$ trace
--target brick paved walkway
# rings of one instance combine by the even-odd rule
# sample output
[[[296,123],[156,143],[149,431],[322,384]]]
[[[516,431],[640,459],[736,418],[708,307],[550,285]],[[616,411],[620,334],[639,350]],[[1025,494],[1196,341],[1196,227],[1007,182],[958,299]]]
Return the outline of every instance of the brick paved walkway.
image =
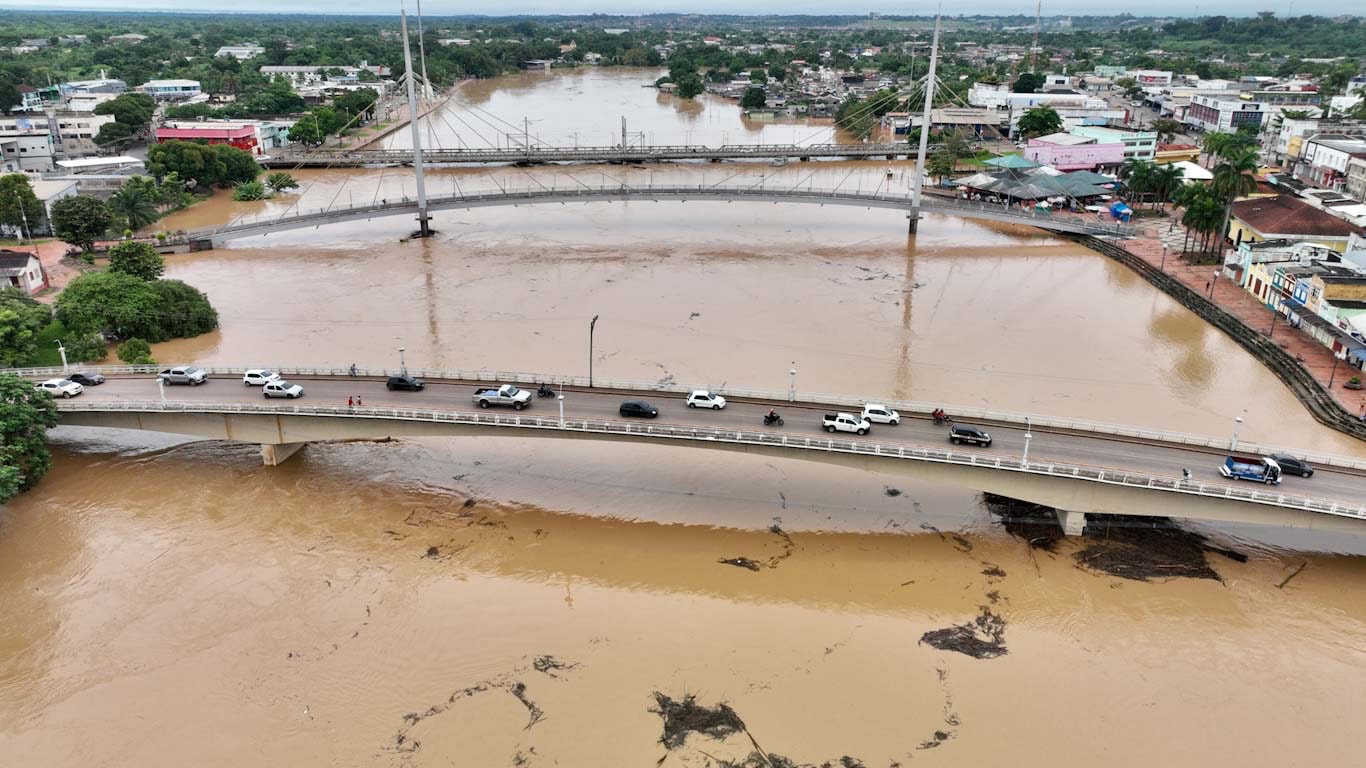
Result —
[[[1269,336],[1275,343],[1299,361],[1316,380],[1327,388],[1335,360],[1329,349],[1304,331],[1287,325],[1284,317],[1278,315],[1272,331],[1273,312],[1235,282],[1222,276],[1214,283],[1212,301],[1251,328]],[[1210,284],[1217,266],[1210,264],[1193,265],[1178,255],[1185,236],[1179,225],[1169,234],[1165,220],[1161,225],[1148,228],[1149,237],[1124,241],[1122,245],[1128,250],[1156,267],[1163,265],[1163,241],[1169,245],[1164,271],[1202,295],[1210,296]],[[1342,384],[1359,371],[1342,361],[1333,380],[1332,394],[1350,412],[1356,414],[1366,413],[1366,392],[1345,389]]]

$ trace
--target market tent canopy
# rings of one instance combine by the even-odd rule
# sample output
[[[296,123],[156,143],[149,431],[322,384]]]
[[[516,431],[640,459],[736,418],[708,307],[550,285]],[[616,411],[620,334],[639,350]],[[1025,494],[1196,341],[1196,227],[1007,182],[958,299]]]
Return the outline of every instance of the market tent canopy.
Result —
[[[1041,164],[1017,154],[1010,154],[1000,157],[984,161],[986,165],[990,165],[994,167],[1008,169],[1027,169],[1039,167]]]

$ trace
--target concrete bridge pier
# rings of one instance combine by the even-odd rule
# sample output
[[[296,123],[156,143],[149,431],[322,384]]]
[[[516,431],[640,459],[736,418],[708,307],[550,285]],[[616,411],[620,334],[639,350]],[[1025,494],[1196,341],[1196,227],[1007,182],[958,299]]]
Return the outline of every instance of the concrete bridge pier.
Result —
[[[1086,524],[1086,517],[1085,513],[1068,511],[1060,509],[1055,510],[1059,524],[1063,529],[1065,534],[1069,536],[1078,536],[1082,535]]]
[[[917,233],[919,214],[918,208],[913,208],[907,217],[908,219],[908,233],[913,235]]]
[[[260,448],[264,466],[278,466],[292,456],[308,443],[302,442],[271,444],[261,444]]]

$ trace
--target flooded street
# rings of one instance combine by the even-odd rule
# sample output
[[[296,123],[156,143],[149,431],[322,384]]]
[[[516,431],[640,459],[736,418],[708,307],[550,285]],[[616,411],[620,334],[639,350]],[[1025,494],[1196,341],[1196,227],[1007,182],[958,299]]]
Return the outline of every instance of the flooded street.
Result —
[[[982,766],[1010,756],[1019,765],[1354,765],[1366,675],[1366,557],[1297,551],[1281,530],[1221,530],[1199,557],[1216,578],[1126,579],[1097,570],[1086,552],[1105,541],[1066,539],[1051,551],[1004,532],[976,493],[808,462],[656,445],[465,438],[311,445],[281,467],[263,468],[256,446],[190,441],[147,433],[65,428],[54,432],[54,470],[0,513],[0,754],[31,766],[559,766],[740,764],[756,748],[805,764]],[[1363,456],[1362,444],[1318,426],[1272,374],[1232,342],[1121,265],[1042,232],[932,216],[913,240],[896,212],[794,205],[633,202],[438,212],[434,240],[399,243],[413,225],[402,216],[237,241],[228,249],[168,257],[167,274],[206,291],[221,315],[219,332],[154,346],[162,363],[397,365],[400,345],[410,366],[587,373],[589,319],[597,314],[593,370],[600,377],[783,389],[795,363],[798,390],[969,404],[1222,436],[1246,408],[1243,439]],[[608,143],[617,104],[659,142],[734,140],[735,105],[708,102],[695,114],[661,101],[640,73],[606,69],[468,84],[461,96],[510,121],[529,110],[533,129],[552,143]],[[906,191],[906,165],[828,163],[643,167],[451,168],[429,172],[433,194],[511,186],[623,183],[774,184]],[[168,219],[168,230],[413,193],[410,169],[299,171],[299,195],[246,205],[221,196]],[[744,725],[668,743],[659,695],[709,708],[728,703]],[[979,659],[922,640],[965,631],[995,649]]]

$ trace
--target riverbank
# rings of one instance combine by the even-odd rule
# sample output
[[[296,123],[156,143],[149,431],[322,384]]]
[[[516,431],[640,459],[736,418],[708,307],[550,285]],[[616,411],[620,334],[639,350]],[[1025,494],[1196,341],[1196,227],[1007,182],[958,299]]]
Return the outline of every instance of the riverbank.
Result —
[[[404,90],[396,96],[399,102],[395,108],[396,114],[392,122],[376,123],[350,136],[344,137],[345,141],[339,141],[337,145],[325,148],[332,149],[351,150],[366,149],[397,131],[408,126],[410,121],[410,114]],[[434,111],[443,107],[454,97],[468,80],[460,80],[432,100],[424,103],[419,101],[419,117],[425,117]]]
[[[1156,239],[1142,238],[1123,241],[1118,245],[1090,237],[1078,237],[1078,242],[1122,262],[1234,340],[1273,372],[1319,422],[1347,435],[1366,441],[1366,397],[1360,401],[1360,411],[1352,410],[1356,393],[1329,391],[1328,386],[1333,364],[1329,350],[1304,333],[1286,325],[1278,326],[1282,337],[1274,339],[1270,309],[1257,313],[1259,305],[1249,294],[1227,280],[1211,286],[1208,267],[1191,265],[1172,257],[1165,266],[1159,260],[1162,256],[1162,243]],[[1247,321],[1265,318],[1264,328],[1255,328]],[[1352,374],[1341,370],[1342,376],[1333,382],[1339,386]]]

